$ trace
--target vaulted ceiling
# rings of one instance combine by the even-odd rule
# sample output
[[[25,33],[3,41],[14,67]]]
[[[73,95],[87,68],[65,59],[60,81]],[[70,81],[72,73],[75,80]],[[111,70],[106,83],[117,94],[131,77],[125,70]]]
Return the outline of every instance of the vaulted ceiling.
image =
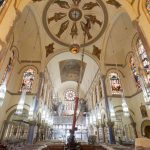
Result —
[[[77,82],[80,70],[81,54],[83,49],[85,49],[85,53],[83,60],[85,65],[84,66],[81,85],[81,95],[84,96],[91,84],[93,80],[95,75],[99,68],[97,62],[95,61],[99,61],[101,65],[108,64],[116,63],[123,64],[127,52],[131,50],[131,42],[135,32],[130,19],[128,15],[119,3],[115,1],[107,0],[45,0],[30,3],[25,8],[22,13],[16,25],[15,32],[15,42],[20,52],[19,59],[22,60],[45,61],[49,61],[47,66],[55,91],[61,95],[68,88],[77,88]],[[70,53],[69,49],[72,44],[79,44],[80,50],[78,54],[74,54]],[[53,58],[49,56],[54,55]]]

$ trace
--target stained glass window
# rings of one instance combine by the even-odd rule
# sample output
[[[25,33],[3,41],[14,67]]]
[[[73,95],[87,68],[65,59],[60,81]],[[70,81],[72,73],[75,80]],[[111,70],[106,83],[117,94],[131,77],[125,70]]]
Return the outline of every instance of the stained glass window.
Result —
[[[25,71],[23,75],[23,78],[21,87],[20,91],[22,91],[25,87],[26,92],[31,92],[33,82],[35,77],[35,73],[33,69],[29,69]]]
[[[137,71],[137,67],[136,67],[134,58],[131,56],[130,59],[130,67],[134,77],[136,84],[137,88],[140,88],[141,87],[140,82],[139,76]]]
[[[121,86],[120,79],[117,73],[113,72],[114,73],[110,73],[109,78],[110,78],[110,82],[112,94],[121,94],[121,89],[122,91]]]
[[[150,83],[150,62],[147,55],[146,51],[141,40],[142,39],[138,39],[137,44],[138,53],[143,66],[145,74],[145,78],[144,78],[146,83],[148,83],[146,84]]]
[[[65,99],[71,101],[73,101],[76,95],[74,90],[72,89],[70,89],[66,91],[65,94]]]
[[[8,80],[12,69],[15,56],[14,52],[12,52],[12,55],[9,59],[9,61],[4,73],[3,76],[1,83],[3,83],[5,80],[6,84]]]
[[[146,0],[146,8],[149,14],[150,14],[150,0]]]

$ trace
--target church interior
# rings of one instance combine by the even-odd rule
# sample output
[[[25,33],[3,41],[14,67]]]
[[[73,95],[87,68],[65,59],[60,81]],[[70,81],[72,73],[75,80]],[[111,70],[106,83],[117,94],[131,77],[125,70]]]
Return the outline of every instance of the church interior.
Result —
[[[17,150],[35,149],[41,150],[120,150],[150,149],[150,0],[0,0],[0,115],[0,149]]]

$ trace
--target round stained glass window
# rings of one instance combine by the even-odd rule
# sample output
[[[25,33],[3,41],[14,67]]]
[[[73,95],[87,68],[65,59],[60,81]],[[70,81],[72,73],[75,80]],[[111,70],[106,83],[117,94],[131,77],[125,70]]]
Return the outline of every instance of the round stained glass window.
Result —
[[[74,100],[75,96],[76,96],[75,91],[71,89],[70,91],[70,89],[66,91],[65,94],[65,98],[66,100],[70,100],[70,101]]]

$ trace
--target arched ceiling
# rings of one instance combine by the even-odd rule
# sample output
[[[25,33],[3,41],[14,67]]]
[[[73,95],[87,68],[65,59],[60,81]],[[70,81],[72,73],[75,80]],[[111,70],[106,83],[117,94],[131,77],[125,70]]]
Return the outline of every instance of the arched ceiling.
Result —
[[[44,0],[31,3],[25,8],[21,15],[21,16],[16,25],[15,31],[15,43],[18,47],[21,60],[33,60],[37,61],[46,62],[52,54],[59,53],[59,55],[55,55],[49,62],[47,66],[53,86],[56,92],[64,93],[62,91],[68,88],[77,88],[77,78],[80,72],[78,66],[81,59],[81,52],[84,46],[85,52],[89,54],[84,56],[85,68],[83,72],[83,78],[81,84],[81,89],[80,93],[83,97],[88,90],[93,80],[95,75],[99,68],[95,61],[89,56],[91,55],[94,59],[94,57],[102,63],[106,63],[102,65],[116,63],[123,64],[127,52],[131,50],[131,44],[132,38],[135,33],[133,26],[129,17],[125,12],[125,11],[117,1],[116,2],[109,0],[54,0]],[[75,55],[69,52],[70,45],[74,44],[72,43],[79,44],[80,48],[80,53]],[[106,35],[110,26],[112,26],[107,36]],[[104,62],[101,61],[103,57],[104,58]],[[85,36],[85,45],[84,42],[84,34]],[[104,43],[107,45],[104,48]],[[115,20],[117,14],[118,18]],[[43,54],[46,57],[42,57]]]
[[[77,82],[73,79],[79,77],[80,72],[78,68],[80,65],[77,63],[81,61],[81,53],[75,54],[73,54],[69,52],[63,52],[53,57],[47,65],[47,66],[53,86],[54,86],[54,90],[56,93],[60,93],[60,97],[64,91],[69,88],[77,89]],[[85,69],[83,72],[83,76],[82,81],[80,87],[80,95],[81,97],[85,96],[84,94],[86,93],[96,74],[99,68],[97,64],[92,58],[85,54],[83,60],[85,64]],[[66,61],[66,59],[69,64],[66,69],[63,68],[67,66],[65,65],[59,65],[64,61]],[[65,82],[64,82],[60,80],[64,77],[63,73],[64,74],[67,76],[69,76]],[[63,71],[61,75],[61,69],[62,71],[64,69],[64,73]]]
[[[105,54],[104,58],[105,64],[120,64],[125,65],[125,58],[127,55],[127,53],[133,50],[132,47],[132,42],[133,38],[136,33],[137,32],[133,26],[131,21],[127,13],[121,13],[114,23],[109,33],[109,35],[106,48],[105,50]]]

